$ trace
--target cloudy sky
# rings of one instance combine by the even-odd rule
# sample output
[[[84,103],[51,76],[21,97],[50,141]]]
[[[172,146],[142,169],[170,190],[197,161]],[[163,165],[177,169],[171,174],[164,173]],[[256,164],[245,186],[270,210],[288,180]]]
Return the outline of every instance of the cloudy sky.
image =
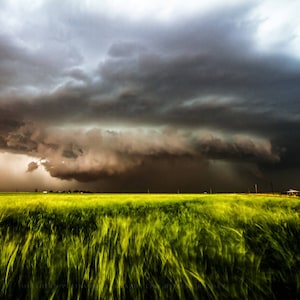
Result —
[[[201,192],[211,189],[216,192],[252,192],[256,183],[261,191],[280,190],[300,187],[300,20],[298,16],[300,2],[296,0],[234,0],[222,1],[170,0],[166,1],[116,0],[63,0],[2,0],[0,7],[0,190],[85,189],[102,192],[144,192],[148,190],[155,192]]]

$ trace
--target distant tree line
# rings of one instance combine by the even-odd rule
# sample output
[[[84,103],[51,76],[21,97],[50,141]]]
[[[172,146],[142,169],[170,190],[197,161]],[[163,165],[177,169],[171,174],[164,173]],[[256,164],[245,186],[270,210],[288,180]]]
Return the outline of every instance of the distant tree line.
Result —
[[[87,190],[44,190],[41,192],[46,193],[82,193],[80,194],[87,193],[92,193],[91,191]],[[38,192],[38,189],[35,189],[35,192]]]

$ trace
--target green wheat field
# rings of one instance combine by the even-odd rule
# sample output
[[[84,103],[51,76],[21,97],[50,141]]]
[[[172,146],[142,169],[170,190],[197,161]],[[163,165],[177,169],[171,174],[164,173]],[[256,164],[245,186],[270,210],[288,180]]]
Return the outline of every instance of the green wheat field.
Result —
[[[0,299],[222,299],[300,299],[300,198],[276,195],[210,194],[84,194],[0,193]]]

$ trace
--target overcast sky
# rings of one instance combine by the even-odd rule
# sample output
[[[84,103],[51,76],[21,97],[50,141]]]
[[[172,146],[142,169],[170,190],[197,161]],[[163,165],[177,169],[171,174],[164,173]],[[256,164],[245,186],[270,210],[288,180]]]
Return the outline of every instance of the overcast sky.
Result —
[[[252,192],[256,183],[261,191],[281,190],[300,187],[300,21],[299,16],[300,2],[295,0],[197,1],[85,0],[81,1],[31,0],[14,1],[2,0],[0,7],[0,190],[86,189],[103,192],[144,192],[148,190],[155,192],[201,192],[211,189],[216,192]]]

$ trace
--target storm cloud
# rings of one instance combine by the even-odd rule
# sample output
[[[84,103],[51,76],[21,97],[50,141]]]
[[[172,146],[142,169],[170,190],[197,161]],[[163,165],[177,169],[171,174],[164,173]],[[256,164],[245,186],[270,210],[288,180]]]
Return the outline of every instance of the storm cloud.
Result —
[[[38,1],[34,4],[13,5],[12,1],[3,1],[0,18],[0,152],[28,156],[29,160],[25,166],[20,168],[20,173],[34,173],[42,169],[51,177],[61,180],[62,186],[87,186],[96,191],[145,191],[149,185],[158,191],[174,191],[178,188],[187,191],[202,191],[212,186],[221,191],[246,191],[257,182],[267,191],[270,180],[280,190],[296,184],[300,173],[299,144],[300,132],[299,106],[300,86],[300,66],[297,40],[300,26],[292,17],[293,1],[286,2],[291,18],[285,17],[281,27],[274,20],[273,39],[263,34],[270,25],[272,6],[268,1],[256,2],[230,1],[230,6],[215,2],[209,6],[190,3],[184,10],[176,0],[165,7],[155,1],[150,8],[137,3],[136,9],[130,9],[124,4],[114,7],[104,1],[102,6],[92,2],[65,1],[62,5],[55,1]],[[282,27],[290,25],[290,30],[282,34]],[[150,14],[151,9],[159,9],[156,14]],[[281,1],[275,1],[278,9]]]

